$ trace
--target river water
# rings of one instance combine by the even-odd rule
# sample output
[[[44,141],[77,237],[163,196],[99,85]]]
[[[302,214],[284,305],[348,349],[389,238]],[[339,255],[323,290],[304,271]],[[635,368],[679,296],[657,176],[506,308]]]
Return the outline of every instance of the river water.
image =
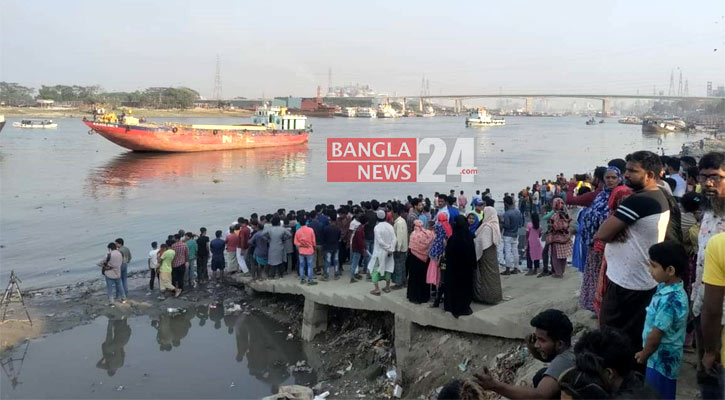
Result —
[[[304,343],[298,340],[286,341],[287,331],[280,325],[261,315],[224,315],[223,305],[214,308],[200,307],[178,316],[163,315],[159,318],[135,317],[128,319],[109,319],[101,316],[89,324],[18,345],[2,359],[3,373],[0,378],[3,398],[193,398],[260,398],[277,392],[279,386],[292,384],[311,385],[316,382],[316,374],[303,368],[292,369],[298,362],[306,360]]]
[[[489,187],[496,198],[561,172],[568,176],[593,170],[595,166],[639,149],[656,150],[661,146],[669,154],[678,152],[684,142],[701,139],[700,134],[659,136],[643,136],[640,126],[618,124],[615,118],[594,126],[586,126],[582,117],[541,118],[529,117],[507,117],[507,126],[488,128],[465,128],[463,117],[437,117],[433,118],[367,119],[310,119],[314,130],[307,145],[272,149],[227,151],[184,154],[151,154],[130,152],[96,135],[87,135],[88,128],[78,119],[60,118],[58,130],[23,130],[11,127],[16,118],[9,118],[0,138],[0,282],[6,282],[12,268],[23,280],[23,288],[64,284],[99,276],[95,264],[105,253],[105,244],[121,236],[133,254],[130,270],[146,269],[146,258],[152,241],[162,241],[169,234],[181,229],[197,231],[203,225],[211,232],[228,227],[237,217],[286,209],[308,209],[320,202],[342,204],[346,201],[399,198],[420,193],[432,198],[434,191],[463,190],[469,195]],[[474,183],[463,183],[454,179],[443,184],[425,183],[326,183],[326,141],[328,137],[476,137],[475,161],[479,171]],[[174,121],[190,123],[241,123],[237,118],[178,118]]]

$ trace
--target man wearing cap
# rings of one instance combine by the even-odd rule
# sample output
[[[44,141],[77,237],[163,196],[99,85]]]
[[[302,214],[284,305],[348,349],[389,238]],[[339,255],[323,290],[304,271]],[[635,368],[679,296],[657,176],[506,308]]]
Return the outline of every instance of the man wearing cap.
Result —
[[[483,221],[483,212],[484,204],[482,199],[478,198],[474,198],[473,202],[474,210],[471,212],[477,217],[477,221]]]
[[[374,249],[370,261],[369,268],[375,289],[369,293],[380,296],[381,292],[378,283],[382,279],[386,280],[386,285],[383,291],[387,293],[390,292],[390,283],[392,274],[394,271],[394,261],[393,254],[397,242],[394,229],[392,225],[386,221],[386,214],[384,210],[377,210],[376,215],[378,222],[374,229]]]

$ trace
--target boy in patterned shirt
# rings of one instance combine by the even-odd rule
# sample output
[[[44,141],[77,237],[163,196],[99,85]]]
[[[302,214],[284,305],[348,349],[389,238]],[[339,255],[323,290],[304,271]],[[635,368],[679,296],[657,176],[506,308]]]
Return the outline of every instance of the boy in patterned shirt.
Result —
[[[675,399],[676,384],[682,359],[688,312],[688,298],[681,278],[688,265],[687,253],[682,245],[673,241],[665,241],[649,247],[649,272],[658,284],[650,304],[646,309],[646,316],[643,334],[643,350],[635,354],[636,361],[640,364],[646,363],[646,382],[658,391],[662,399]]]

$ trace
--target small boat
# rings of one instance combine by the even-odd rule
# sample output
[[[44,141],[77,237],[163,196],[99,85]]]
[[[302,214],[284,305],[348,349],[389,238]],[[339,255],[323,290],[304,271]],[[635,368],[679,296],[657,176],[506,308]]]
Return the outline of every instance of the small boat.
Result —
[[[594,118],[592,118],[586,121],[586,125],[595,125],[597,123]]]
[[[505,118],[492,118],[488,111],[484,107],[480,107],[475,110],[471,111],[465,121],[466,127],[477,126],[501,126],[505,125]]]
[[[603,124],[605,122],[603,119],[599,121],[599,124]]]
[[[342,114],[341,115],[345,117],[355,117],[356,115],[356,111],[357,111],[355,107],[346,107],[342,110]]]
[[[58,127],[58,124],[53,122],[52,120],[33,120],[29,119],[27,120],[22,120],[18,122],[13,123],[13,127],[23,128],[44,129],[54,129]]]
[[[423,113],[418,116],[423,117],[434,117],[436,114],[434,109],[430,106],[426,106]]]
[[[665,120],[645,119],[642,124],[642,133],[669,133],[686,132],[688,131],[688,127],[686,122],[681,120]]]
[[[618,123],[623,124],[641,125],[643,121],[639,118],[635,116],[628,116],[618,120]]]
[[[252,124],[230,125],[221,125],[166,123],[162,124],[142,123],[137,118],[122,117],[120,122],[114,113],[105,114],[95,120],[82,120],[91,129],[110,141],[134,151],[169,152],[187,152],[241,149],[295,145],[307,143],[311,129],[305,116],[286,114],[286,107],[269,107],[265,104],[257,109]]]
[[[6,122],[4,116],[5,115],[0,115],[0,132],[2,131],[3,127],[4,127]]]
[[[378,118],[394,118],[398,117],[396,110],[392,108],[393,107],[388,104],[382,104],[378,106],[377,115]]]
[[[374,108],[366,107],[359,107],[356,112],[356,116],[362,118],[377,118],[377,112]]]

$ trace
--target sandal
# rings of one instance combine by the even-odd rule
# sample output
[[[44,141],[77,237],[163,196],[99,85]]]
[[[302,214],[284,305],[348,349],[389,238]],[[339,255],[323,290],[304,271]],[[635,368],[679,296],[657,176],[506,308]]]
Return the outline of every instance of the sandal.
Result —
[[[380,296],[381,294],[382,293],[378,290],[373,290],[369,293],[376,296]]]
[[[390,293],[391,291],[391,289],[387,287],[385,288],[383,288],[382,291],[386,293]]]

